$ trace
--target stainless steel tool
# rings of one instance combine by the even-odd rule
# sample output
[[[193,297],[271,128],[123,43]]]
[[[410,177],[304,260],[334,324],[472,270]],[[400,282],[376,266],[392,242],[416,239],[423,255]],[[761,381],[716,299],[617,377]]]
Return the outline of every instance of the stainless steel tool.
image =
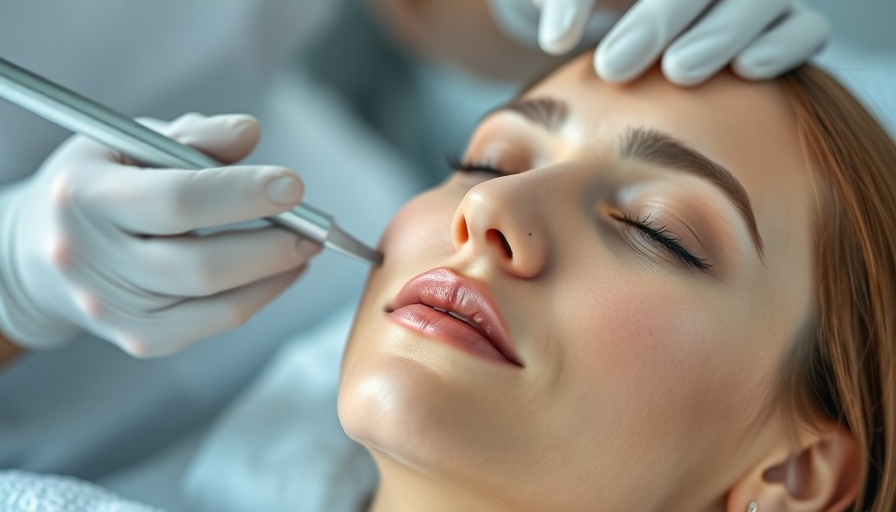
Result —
[[[0,97],[70,130],[87,136],[147,166],[190,169],[218,168],[221,164],[202,153],[154,131],[115,111],[5,60],[0,57]],[[382,255],[353,237],[337,225],[331,215],[302,202],[292,210],[265,219],[275,224],[320,243],[325,247],[376,265],[382,264]]]

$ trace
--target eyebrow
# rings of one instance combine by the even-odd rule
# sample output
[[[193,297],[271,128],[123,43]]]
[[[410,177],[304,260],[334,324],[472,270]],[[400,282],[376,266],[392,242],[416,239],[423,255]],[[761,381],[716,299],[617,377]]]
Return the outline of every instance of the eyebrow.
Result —
[[[509,111],[516,112],[535,124],[540,126],[553,133],[557,131],[568,120],[569,110],[568,105],[563,101],[547,97],[539,97],[527,99],[516,99],[506,104],[500,106],[492,110],[485,115],[483,119],[495,113],[503,111]]]
[[[748,227],[753,244],[760,256],[764,258],[763,241],[758,230],[748,196],[744,188],[731,172],[695,149],[667,134],[653,129],[629,128],[620,140],[620,152],[623,158],[656,165],[664,168],[682,171],[708,180],[722,191],[734,205]],[[547,97],[537,97],[526,99],[516,99],[489,112],[485,117],[501,111],[510,111],[515,112],[552,133],[556,133],[569,118],[569,106],[561,100]]]
[[[651,129],[629,128],[621,140],[620,151],[624,158],[657,165],[666,168],[680,170],[708,180],[721,190],[732,202],[746,223],[753,243],[759,255],[763,257],[763,241],[759,233],[748,195],[742,185],[730,171],[684,143],[667,134]]]

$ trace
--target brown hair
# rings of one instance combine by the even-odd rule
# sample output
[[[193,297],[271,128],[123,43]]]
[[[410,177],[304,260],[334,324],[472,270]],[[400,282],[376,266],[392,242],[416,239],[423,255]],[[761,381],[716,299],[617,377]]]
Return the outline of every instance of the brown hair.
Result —
[[[816,175],[817,201],[815,223],[817,312],[800,348],[794,351],[788,361],[789,373],[784,392],[798,420],[810,423],[821,414],[839,422],[851,432],[858,446],[862,463],[859,476],[862,487],[854,511],[890,512],[896,509],[896,144],[869,112],[839,83],[817,67],[803,66],[779,79],[791,103],[804,153]]]

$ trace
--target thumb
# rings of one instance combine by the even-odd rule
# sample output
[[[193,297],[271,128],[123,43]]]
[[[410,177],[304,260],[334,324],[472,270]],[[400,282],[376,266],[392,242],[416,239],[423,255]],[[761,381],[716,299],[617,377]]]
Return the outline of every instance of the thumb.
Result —
[[[188,113],[169,123],[150,118],[139,118],[138,122],[170,138],[199,150],[222,163],[231,164],[239,161],[248,156],[257,144],[260,136],[260,126],[255,118],[246,114],[227,114],[208,117],[197,113]]]

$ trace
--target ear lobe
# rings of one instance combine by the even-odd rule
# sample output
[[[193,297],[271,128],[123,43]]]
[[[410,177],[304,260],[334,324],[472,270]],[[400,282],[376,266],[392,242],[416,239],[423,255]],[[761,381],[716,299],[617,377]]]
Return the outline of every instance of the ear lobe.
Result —
[[[730,489],[727,502],[727,512],[746,512],[751,501],[755,501],[758,505],[757,512],[839,512],[847,510],[856,499],[859,493],[860,460],[858,447],[852,435],[841,426],[831,425],[830,429],[805,435],[799,452],[777,451],[751,470]]]

